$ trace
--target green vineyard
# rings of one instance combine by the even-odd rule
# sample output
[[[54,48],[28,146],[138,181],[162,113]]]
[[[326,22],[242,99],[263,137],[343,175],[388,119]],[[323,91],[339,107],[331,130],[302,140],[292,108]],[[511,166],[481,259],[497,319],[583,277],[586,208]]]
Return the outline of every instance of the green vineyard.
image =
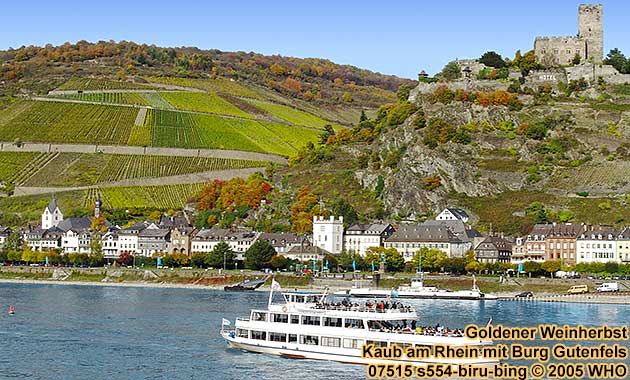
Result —
[[[147,101],[140,93],[126,92],[118,92],[116,93],[85,93],[61,95],[52,95],[51,97],[55,98],[76,100],[88,102],[116,104],[138,105],[145,106],[150,104]]]
[[[152,82],[200,89],[213,93],[224,93],[236,96],[257,99],[264,99],[268,96],[263,96],[264,92],[262,89],[252,89],[237,82],[222,78],[210,79],[196,79],[186,78],[164,77],[152,77],[148,79]]]
[[[36,169],[38,164],[45,162],[51,155],[43,153],[29,152],[0,152],[0,180],[11,183],[18,183],[25,179],[26,176],[32,173]]]
[[[332,124],[328,121],[306,112],[283,105],[261,101],[251,101],[255,106],[266,111],[270,114],[278,118],[293,124],[317,128],[323,128],[326,124]]]
[[[180,110],[184,110],[213,113],[246,118],[251,118],[251,116],[217,95],[212,93],[190,92],[163,92],[159,94],[176,108]]]
[[[203,184],[200,183],[196,184],[187,184],[156,186],[146,186],[92,189],[86,193],[84,201],[85,207],[89,207],[94,204],[97,194],[100,194],[102,200],[107,208],[148,208],[171,209],[182,208],[197,193],[201,190]]]
[[[48,102],[28,102],[25,108],[22,103],[15,105],[23,109],[12,118],[0,125],[0,141],[12,141],[18,138],[24,141],[42,142],[79,143],[87,143],[126,144],[136,117],[138,110],[130,107]]]
[[[113,182],[127,179],[163,177],[200,172],[255,167],[264,167],[267,162],[218,158],[165,156],[149,156],[97,154],[61,153],[42,169],[26,181],[25,186],[48,187],[61,187],[84,186],[107,182]]]
[[[57,89],[60,90],[108,90],[131,89],[148,89],[153,88],[152,86],[143,84],[128,82],[103,79],[83,78],[73,77]]]
[[[174,109],[174,107],[163,98],[159,93],[155,92],[143,92],[138,95],[142,96],[149,106],[157,108],[168,109]]]

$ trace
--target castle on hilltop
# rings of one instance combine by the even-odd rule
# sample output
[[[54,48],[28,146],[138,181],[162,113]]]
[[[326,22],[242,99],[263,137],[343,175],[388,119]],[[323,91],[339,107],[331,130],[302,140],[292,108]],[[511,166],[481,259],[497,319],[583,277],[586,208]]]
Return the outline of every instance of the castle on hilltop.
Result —
[[[548,67],[572,64],[576,55],[583,62],[589,62],[595,64],[601,64],[603,60],[603,9],[601,4],[595,5],[589,5],[581,4],[578,9],[578,34],[574,37],[536,37],[534,44],[534,49],[538,62],[543,65]]]

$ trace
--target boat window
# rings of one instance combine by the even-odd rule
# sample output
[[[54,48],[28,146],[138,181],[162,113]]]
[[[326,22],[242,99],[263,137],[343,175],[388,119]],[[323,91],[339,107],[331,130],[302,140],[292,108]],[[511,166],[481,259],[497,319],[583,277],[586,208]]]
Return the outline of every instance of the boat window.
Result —
[[[307,298],[307,302],[310,303],[317,303],[318,301],[318,297],[316,296],[308,296]]]
[[[267,313],[261,312],[252,312],[252,320],[255,321],[266,321],[267,319]]]
[[[393,327],[391,324],[386,321],[368,321],[368,326],[370,330],[383,331],[391,331]]]
[[[333,327],[342,327],[342,318],[328,317],[324,317],[324,326]]]
[[[297,343],[297,334],[289,334],[288,337],[288,342],[291,343]]]
[[[266,340],[266,332],[264,331],[260,331],[252,330],[251,333],[251,339],[262,340]]]
[[[369,340],[365,342],[367,343],[365,344],[369,345],[373,345],[379,347],[387,347],[387,345],[388,345],[386,341],[373,341]]]
[[[286,342],[286,335],[288,334],[282,333],[269,332],[269,341],[282,342]]]
[[[349,328],[356,328],[363,329],[364,327],[363,320],[359,319],[355,319],[347,318],[346,317],[344,327]]]
[[[302,316],[302,324],[305,325],[320,325],[320,317],[312,316]]]
[[[298,303],[304,303],[304,301],[305,297],[300,295],[296,295],[295,298],[295,302]]]
[[[288,323],[288,315],[286,314],[272,314],[272,321],[278,323]]]
[[[249,331],[245,329],[236,329],[236,335],[239,337],[244,338],[248,338],[248,333]]]
[[[293,324],[299,324],[299,315],[291,315],[290,318],[290,323]]]
[[[343,347],[345,348],[352,349],[356,349],[360,348],[361,344],[361,340],[356,339],[352,339],[344,338],[343,343]]]
[[[391,345],[395,345],[399,347],[403,350],[406,351],[408,347],[409,348],[413,347],[413,344],[409,343],[402,343],[396,342],[398,343],[394,343]]]
[[[333,337],[321,337],[321,344],[322,346],[333,347],[340,347],[341,345],[341,338]]]
[[[306,335],[300,335],[300,344],[313,345],[319,345],[319,338],[318,336]]]

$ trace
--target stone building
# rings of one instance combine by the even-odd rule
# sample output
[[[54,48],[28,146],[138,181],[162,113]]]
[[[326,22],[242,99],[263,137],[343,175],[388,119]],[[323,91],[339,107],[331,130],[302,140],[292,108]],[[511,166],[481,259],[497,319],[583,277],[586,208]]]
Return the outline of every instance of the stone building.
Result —
[[[561,224],[553,223],[548,233],[546,240],[546,260],[559,260],[565,265],[576,265],[576,239],[581,234],[584,229],[584,226],[580,224],[570,224],[572,223]]]
[[[576,54],[580,56],[581,61],[587,61],[596,64],[601,64],[603,60],[603,9],[601,4],[595,5],[589,5],[581,4],[578,9],[578,32],[577,36],[571,37],[536,37],[534,44],[534,49],[538,62],[545,66],[558,66],[571,64]]]

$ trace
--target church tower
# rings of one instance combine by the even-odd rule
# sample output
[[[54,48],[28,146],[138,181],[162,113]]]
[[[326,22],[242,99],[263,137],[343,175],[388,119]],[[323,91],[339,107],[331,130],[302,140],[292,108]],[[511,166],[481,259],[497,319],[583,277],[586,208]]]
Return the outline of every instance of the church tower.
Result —
[[[603,55],[604,51],[603,44],[603,8],[601,4],[595,5],[587,5],[583,4],[579,6],[578,23],[578,37],[586,41],[586,51],[584,57],[586,61],[591,61],[595,64],[601,64],[603,60]]]
[[[101,207],[102,209],[102,202],[100,196],[100,192],[98,195],[97,193],[97,198],[95,202],[94,215],[95,218],[99,218],[101,216],[102,212]]]
[[[41,220],[41,227],[46,230],[56,226],[63,220],[63,215],[61,211],[57,205],[53,194],[49,203],[42,213]]]

